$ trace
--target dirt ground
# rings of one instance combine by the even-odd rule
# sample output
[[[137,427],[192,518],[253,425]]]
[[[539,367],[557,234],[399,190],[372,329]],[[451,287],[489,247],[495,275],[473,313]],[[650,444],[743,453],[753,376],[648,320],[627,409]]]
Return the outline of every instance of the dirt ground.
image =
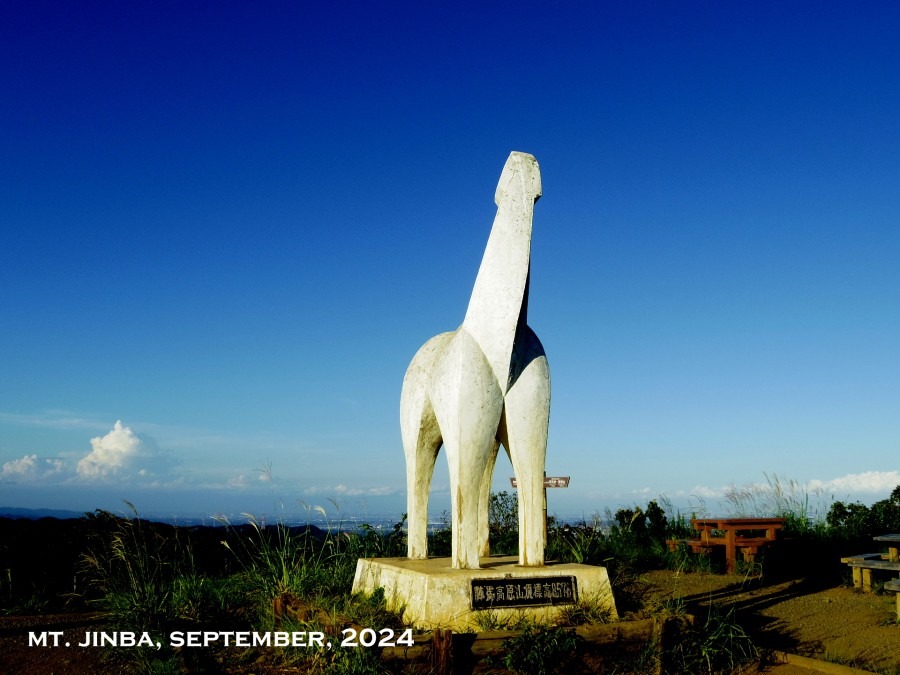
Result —
[[[877,673],[900,674],[900,625],[896,620],[894,595],[863,594],[845,586],[818,587],[806,581],[790,581],[766,585],[757,580],[734,575],[654,571],[643,575],[640,580],[651,603],[681,598],[689,611],[702,619],[711,602],[723,609],[734,608],[742,625],[752,632],[755,643],[762,649],[816,658],[813,669],[801,664],[769,665],[763,669],[772,675],[796,675],[828,671],[832,664],[842,664]],[[121,668],[107,661],[100,661],[100,648],[28,647],[28,631],[63,631],[59,644],[82,642],[86,631],[104,630],[103,619],[94,613],[32,617],[0,617],[0,673],[41,674],[116,673]]]
[[[0,618],[0,673],[28,675],[60,675],[88,673],[116,673],[100,660],[99,650],[64,646],[67,641],[72,645],[84,640],[85,631],[105,630],[100,616],[95,613],[76,613],[25,617],[15,616]],[[56,639],[60,647],[51,647],[53,638],[48,635],[46,647],[29,646],[29,631],[34,632],[63,632]]]
[[[703,609],[714,603],[723,609],[734,608],[742,625],[752,632],[756,644],[762,648],[776,650],[881,673],[900,673],[900,625],[896,620],[895,594],[865,594],[844,586],[820,587],[809,581],[789,581],[768,585],[761,584],[759,580],[733,575],[655,571],[643,575],[642,580],[648,584],[650,595],[658,599],[682,598],[693,613],[702,618]],[[776,671],[786,674],[788,669]]]

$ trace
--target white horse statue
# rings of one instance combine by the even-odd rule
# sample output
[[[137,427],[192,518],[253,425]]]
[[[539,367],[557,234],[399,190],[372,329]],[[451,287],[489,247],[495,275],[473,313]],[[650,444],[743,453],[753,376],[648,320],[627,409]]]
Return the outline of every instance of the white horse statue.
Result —
[[[533,208],[542,191],[539,166],[533,155],[513,151],[504,166],[494,199],[498,208],[463,323],[456,331],[439,334],[426,342],[415,355],[405,375],[401,396],[401,430],[406,460],[408,501],[408,558],[427,558],[427,505],[435,461],[442,444],[446,450],[450,475],[452,534],[451,567],[458,569],[480,569],[480,558],[489,555],[488,530],[488,505],[493,471],[500,443],[508,451],[518,485],[519,565],[543,566],[545,541],[543,487],[550,401],[549,366],[541,343],[526,322],[528,297]]]

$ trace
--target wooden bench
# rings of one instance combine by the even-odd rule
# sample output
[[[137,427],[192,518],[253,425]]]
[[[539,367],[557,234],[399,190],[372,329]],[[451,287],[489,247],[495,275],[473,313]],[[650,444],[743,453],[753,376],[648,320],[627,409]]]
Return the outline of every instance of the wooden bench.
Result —
[[[889,571],[900,573],[900,562],[887,560],[882,560],[882,553],[876,553],[862,554],[841,558],[841,562],[847,564],[852,568],[854,588],[858,588],[866,592],[871,592],[872,588],[872,570]]]
[[[757,538],[747,538],[737,537],[735,543],[737,549],[741,552],[746,563],[751,563],[755,562],[757,554],[764,552],[765,548],[776,541],[765,537]]]
[[[858,554],[850,556],[847,556],[840,559],[841,563],[845,563],[848,564],[852,561],[859,561],[880,560],[884,559],[882,553],[877,552],[875,553]]]
[[[888,552],[886,559],[893,561],[900,560],[900,534],[885,534],[873,538],[874,541],[888,544]]]
[[[781,531],[785,523],[785,518],[693,518],[690,526],[700,534],[700,538],[704,543],[725,547],[726,572],[731,573],[735,572],[737,553],[740,549],[745,561],[754,561],[758,552],[781,538]],[[764,533],[762,537],[757,533]]]
[[[746,563],[752,563],[756,561],[756,556],[764,551],[766,547],[774,543],[774,540],[763,537],[736,537],[735,542],[735,548],[740,551]],[[725,539],[720,537],[712,537],[705,539],[679,539],[665,540],[671,552],[677,551],[680,545],[687,545],[693,554],[707,554],[714,546],[725,545]]]
[[[681,545],[685,545],[689,547],[692,553],[707,553],[714,545],[714,544],[698,539],[674,539],[665,541],[672,552],[677,551]]]

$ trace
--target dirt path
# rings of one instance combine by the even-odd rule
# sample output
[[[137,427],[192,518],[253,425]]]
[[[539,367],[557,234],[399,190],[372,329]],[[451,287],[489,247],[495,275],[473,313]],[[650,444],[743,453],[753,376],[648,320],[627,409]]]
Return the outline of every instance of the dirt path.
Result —
[[[678,573],[670,571],[655,571],[644,575],[650,595],[658,601],[680,597],[699,617],[712,602],[725,610],[733,607],[742,625],[753,632],[755,641],[761,647],[815,658],[819,660],[885,673],[900,673],[900,625],[896,621],[894,594],[879,595],[859,593],[848,587],[822,587],[806,581],[790,581],[764,586],[756,580],[733,575]]]
[[[101,661],[101,650],[97,648],[78,648],[77,644],[84,641],[85,632],[104,630],[101,615],[94,613],[77,613],[35,616],[0,617],[0,673],[15,673],[19,675],[60,675],[72,673],[106,673],[113,675],[118,672],[111,664]],[[46,633],[45,646],[29,646],[29,633]],[[58,636],[50,635],[61,632]],[[59,646],[52,646],[56,642]]]

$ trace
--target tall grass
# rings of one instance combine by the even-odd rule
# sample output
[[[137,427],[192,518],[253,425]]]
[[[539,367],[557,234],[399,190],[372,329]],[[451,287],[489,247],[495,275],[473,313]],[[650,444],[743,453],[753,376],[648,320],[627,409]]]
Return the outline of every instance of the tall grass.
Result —
[[[248,513],[246,525],[233,526],[224,519],[218,519],[225,526],[211,531],[214,535],[221,532],[220,552],[230,556],[232,572],[215,575],[197,565],[191,539],[182,530],[142,520],[133,504],[126,502],[130,513],[121,517],[100,510],[88,516],[93,532],[89,548],[81,559],[81,573],[87,584],[84,592],[91,603],[106,611],[116,628],[161,633],[186,624],[218,630],[235,624],[260,630],[272,630],[283,617],[274,616],[276,598],[288,598],[308,609],[306,618],[286,617],[302,630],[338,630],[348,622],[365,626],[400,627],[400,617],[386,609],[383,594],[364,599],[349,595],[357,558],[378,555],[398,555],[403,548],[402,520],[387,535],[365,525],[358,532],[342,531],[340,522],[330,523],[326,532],[313,527],[289,527],[282,522],[266,527]],[[303,649],[272,650],[268,657],[288,668],[302,667],[303,672],[378,672],[377,651],[362,649]],[[136,672],[176,672],[184,666],[172,650],[166,648],[159,653],[142,648],[118,651],[114,658],[129,661],[126,667]],[[311,507],[308,513],[317,512],[329,519],[322,507]],[[231,650],[231,657],[241,659],[240,650]],[[194,659],[199,650],[188,650]]]
[[[520,635],[504,641],[505,656],[504,664],[508,672],[525,675],[543,675],[562,672],[577,667],[577,653],[583,640],[572,632],[560,627],[526,627]]]
[[[710,604],[704,619],[691,625],[684,621],[680,622],[679,639],[667,648],[662,657],[666,672],[699,674],[704,673],[710,674],[739,672],[749,664],[758,659],[758,651],[749,635],[736,619],[733,607],[723,610]]]
[[[745,486],[741,488],[731,487],[726,495],[731,511],[738,516],[763,516],[785,518],[784,535],[787,540],[779,547],[766,552],[763,567],[780,574],[812,576],[849,581],[849,570],[838,561],[843,556],[871,549],[873,536],[900,530],[900,486],[894,489],[889,498],[877,501],[870,507],[858,502],[846,504],[819,490],[809,490],[794,480],[785,480],[776,475],[765,474],[766,483]],[[804,566],[801,560],[819,560],[815,567]]]
[[[292,592],[304,594],[313,586],[331,554],[328,549],[334,547],[333,541],[330,545],[325,541],[315,542],[313,531],[309,528],[294,530],[283,524],[266,527],[252,514],[241,513],[250,528],[235,528],[225,516],[215,518],[228,528],[232,535],[231,542],[224,538],[220,543],[235,559],[242,571],[242,577],[254,591],[270,600],[283,593]],[[327,515],[322,507],[315,507],[323,516]]]
[[[218,519],[232,531],[231,543],[223,539],[222,544],[235,559],[241,571],[237,579],[253,596],[261,619],[271,618],[271,604],[274,598],[288,594],[322,606],[329,612],[346,611],[353,603],[347,602],[348,590],[352,583],[358,558],[399,556],[405,551],[402,518],[387,535],[364,523],[357,532],[343,530],[339,509],[337,519],[329,520],[329,513],[322,506],[309,506],[307,510],[307,527],[290,527],[282,522],[264,528],[255,517],[249,514],[241,514],[247,519],[249,527],[235,528],[223,517]],[[320,514],[326,520],[326,530],[322,531],[308,525],[312,513]]]
[[[766,484],[751,484],[741,487],[729,486],[724,497],[731,514],[737,517],[780,517],[785,519],[785,533],[790,536],[815,534],[824,535],[826,528],[825,515],[834,500],[819,489],[813,490],[811,495],[809,490],[793,479],[784,480],[776,474],[771,475],[764,473]]]
[[[81,560],[81,572],[87,582],[85,594],[91,603],[102,607],[119,623],[132,629],[146,630],[183,621],[197,621],[219,613],[228,603],[222,585],[201,577],[195,567],[190,542],[181,541],[177,528],[171,528],[171,536],[165,536],[158,526],[140,519],[134,504],[126,502],[131,516],[117,516],[100,510],[87,516],[94,526],[91,544]]]

